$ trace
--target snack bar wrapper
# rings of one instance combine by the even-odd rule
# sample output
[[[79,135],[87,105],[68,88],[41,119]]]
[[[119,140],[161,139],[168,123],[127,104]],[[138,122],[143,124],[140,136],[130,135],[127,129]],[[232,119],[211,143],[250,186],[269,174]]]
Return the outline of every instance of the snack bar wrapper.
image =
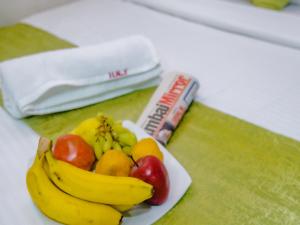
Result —
[[[152,97],[139,119],[137,123],[143,129],[161,143],[165,145],[168,141],[194,98],[196,94],[199,87],[199,83],[197,79],[185,73],[176,72],[172,72],[167,74],[163,76],[164,78],[155,92]]]

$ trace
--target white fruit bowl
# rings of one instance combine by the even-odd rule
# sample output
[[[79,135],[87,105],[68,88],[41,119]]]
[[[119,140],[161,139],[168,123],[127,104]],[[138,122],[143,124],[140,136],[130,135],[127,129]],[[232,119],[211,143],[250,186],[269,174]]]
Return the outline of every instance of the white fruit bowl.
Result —
[[[189,187],[191,183],[191,179],[189,175],[186,171],[176,159],[168,152],[164,146],[157,142],[164,156],[164,164],[168,172],[170,181],[170,190],[168,198],[166,202],[159,206],[150,206],[146,204],[141,204],[137,207],[127,212],[123,218],[122,225],[148,225],[152,224],[160,218],[170,210],[180,199]],[[60,224],[50,219],[45,216],[35,207],[28,194],[26,192],[25,194],[29,207],[25,208],[30,211],[26,213],[26,220],[22,217],[23,224],[32,224],[55,225]],[[131,121],[124,121],[123,126],[127,128],[136,134],[138,140],[143,138],[150,137],[147,133]],[[18,224],[18,218],[21,218],[21,215],[15,214],[16,215],[11,215],[12,217],[13,224]],[[33,160],[31,160],[30,165],[31,165]],[[34,215],[30,215],[33,213]],[[0,223],[1,225],[1,218]]]
[[[168,172],[170,181],[170,190],[168,198],[166,202],[159,206],[146,206],[139,207],[128,212],[126,216],[124,217],[122,225],[148,225],[152,224],[160,218],[170,210],[180,199],[189,187],[191,183],[191,178],[184,168],[181,165],[167,150],[165,147],[158,143],[161,151],[163,152],[164,158],[164,164]],[[122,126],[124,126],[136,134],[138,140],[143,138],[150,137],[146,132],[131,121],[124,121]]]

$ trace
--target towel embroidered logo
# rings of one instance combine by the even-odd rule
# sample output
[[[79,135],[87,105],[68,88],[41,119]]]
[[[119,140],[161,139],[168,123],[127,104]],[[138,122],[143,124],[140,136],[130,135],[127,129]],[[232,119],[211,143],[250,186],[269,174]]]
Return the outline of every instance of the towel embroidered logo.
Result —
[[[128,69],[123,69],[125,70],[118,70],[111,72],[107,73],[109,74],[109,79],[114,79],[123,77],[128,75]]]

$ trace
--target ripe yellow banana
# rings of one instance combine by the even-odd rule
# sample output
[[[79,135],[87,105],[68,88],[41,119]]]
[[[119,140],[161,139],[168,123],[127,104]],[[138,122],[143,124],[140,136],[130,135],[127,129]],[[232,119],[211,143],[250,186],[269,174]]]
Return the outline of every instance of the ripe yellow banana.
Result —
[[[122,213],[123,212],[125,212],[133,208],[135,205],[110,205],[117,210]]]
[[[101,122],[98,117],[94,117],[85,120],[78,125],[75,129],[70,132],[71,134],[75,134],[81,136],[87,143],[93,147],[97,158],[98,159],[100,158],[103,152],[103,146],[105,142],[105,138],[100,135],[99,128],[101,124]]]
[[[91,224],[106,225],[115,225],[120,224],[122,217],[121,213],[109,206],[102,204],[89,202],[76,198],[65,193],[58,189],[49,179],[43,167],[44,159],[43,153],[40,159],[38,154],[32,166],[27,173],[26,181],[27,183],[27,187],[33,201],[40,210],[47,216],[61,223],[75,225]]]
[[[131,177],[120,177],[103,175],[94,173],[80,169],[67,163],[66,162],[54,159],[51,152],[46,152],[46,161],[45,165],[51,179],[58,187],[67,193],[76,197],[93,202],[115,205],[131,205],[138,204],[152,197],[153,191],[152,185],[146,183],[141,180]]]

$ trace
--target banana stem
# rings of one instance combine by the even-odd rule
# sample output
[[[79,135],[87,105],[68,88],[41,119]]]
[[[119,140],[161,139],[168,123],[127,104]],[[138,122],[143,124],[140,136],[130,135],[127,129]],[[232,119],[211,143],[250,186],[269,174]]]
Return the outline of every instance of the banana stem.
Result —
[[[43,157],[43,156],[47,151],[51,150],[52,145],[52,141],[49,139],[45,137],[40,137],[38,145],[37,154],[39,158]]]

